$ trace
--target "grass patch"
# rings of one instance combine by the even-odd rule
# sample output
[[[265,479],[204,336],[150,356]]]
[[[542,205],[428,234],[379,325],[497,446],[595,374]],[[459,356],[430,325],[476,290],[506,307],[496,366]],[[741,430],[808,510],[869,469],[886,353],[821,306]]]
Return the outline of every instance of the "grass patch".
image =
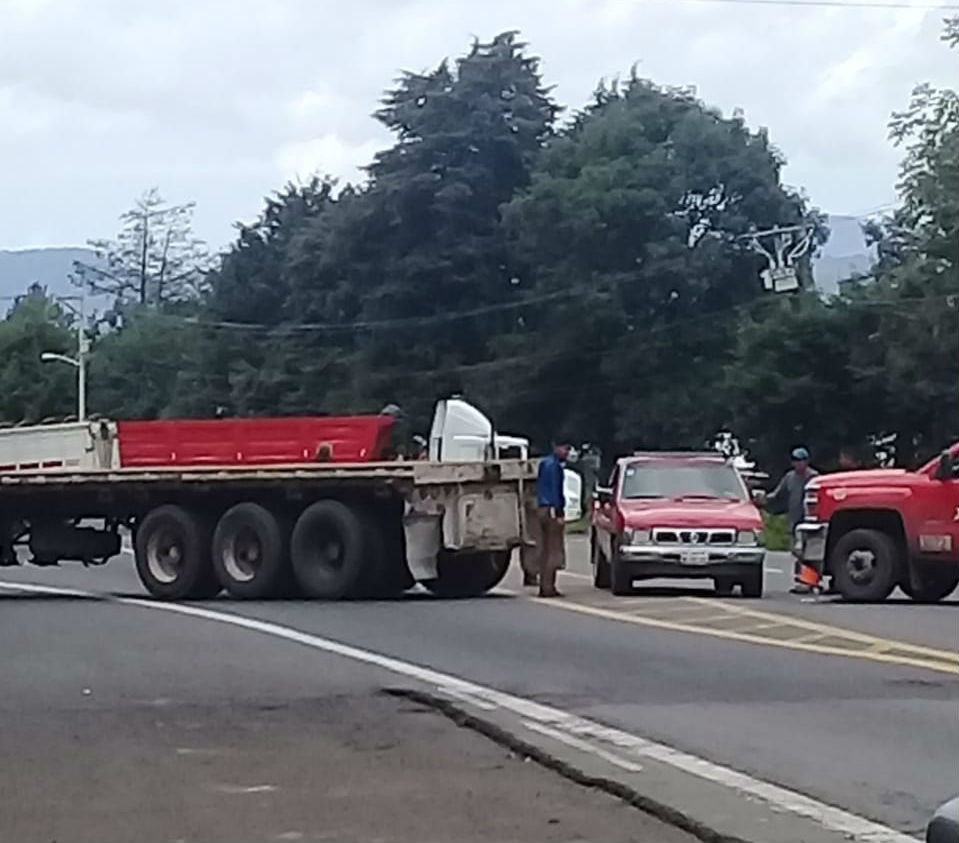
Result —
[[[790,531],[787,517],[783,515],[774,515],[763,512],[766,549],[774,551],[791,551]]]
[[[584,516],[575,521],[566,523],[566,533],[569,535],[584,535],[588,533],[590,524],[589,516]]]

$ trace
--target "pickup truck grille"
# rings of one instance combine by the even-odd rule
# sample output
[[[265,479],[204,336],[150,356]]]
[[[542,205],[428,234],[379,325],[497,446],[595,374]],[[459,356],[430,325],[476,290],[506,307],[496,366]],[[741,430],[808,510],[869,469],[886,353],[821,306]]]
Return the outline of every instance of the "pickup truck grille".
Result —
[[[657,528],[653,532],[653,541],[658,544],[674,544],[711,546],[735,544],[736,530],[726,529]]]

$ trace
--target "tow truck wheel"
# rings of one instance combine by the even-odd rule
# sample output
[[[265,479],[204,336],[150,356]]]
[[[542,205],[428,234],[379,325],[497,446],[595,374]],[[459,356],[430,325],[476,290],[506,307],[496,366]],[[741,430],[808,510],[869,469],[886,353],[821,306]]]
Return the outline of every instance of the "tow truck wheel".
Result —
[[[275,515],[257,503],[245,502],[237,504],[226,511],[220,519],[213,536],[213,566],[219,581],[232,596],[242,599],[260,599],[279,595],[287,590],[285,586],[290,577],[288,555],[283,531]]]
[[[136,567],[141,581],[152,596],[165,600],[203,599],[215,596],[221,589],[210,560],[210,525],[205,519],[177,505],[162,505],[149,512],[137,526],[134,539]]]
[[[604,558],[595,533],[595,531],[591,534],[590,549],[594,587],[601,589],[610,589],[610,569],[609,564]]]
[[[511,555],[509,551],[494,551],[492,552],[471,552],[452,554],[441,554],[437,564],[438,577],[422,582],[427,589],[438,596],[448,598],[462,598],[479,596],[496,586],[504,577],[508,569]]]
[[[921,587],[917,590],[913,588],[908,575],[898,584],[903,592],[913,600],[920,603],[933,603],[942,600],[954,591],[959,584],[959,573],[945,572],[938,572],[934,573],[924,572],[921,578]]]
[[[884,600],[892,591],[899,579],[899,569],[896,544],[889,535],[879,530],[862,528],[851,530],[840,537],[830,555],[830,569],[835,583],[841,595],[850,602],[874,602]]]

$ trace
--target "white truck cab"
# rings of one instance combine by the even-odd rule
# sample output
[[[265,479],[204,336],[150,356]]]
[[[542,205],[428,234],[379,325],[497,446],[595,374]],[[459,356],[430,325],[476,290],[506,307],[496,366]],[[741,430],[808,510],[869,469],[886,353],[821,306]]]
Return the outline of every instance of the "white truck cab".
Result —
[[[496,433],[490,419],[477,408],[462,398],[455,396],[437,402],[430,433],[428,454],[431,461],[442,462],[465,462],[495,459],[529,459],[529,441],[526,437]],[[582,477],[576,472],[566,468],[565,477],[566,521],[577,521],[582,516]]]

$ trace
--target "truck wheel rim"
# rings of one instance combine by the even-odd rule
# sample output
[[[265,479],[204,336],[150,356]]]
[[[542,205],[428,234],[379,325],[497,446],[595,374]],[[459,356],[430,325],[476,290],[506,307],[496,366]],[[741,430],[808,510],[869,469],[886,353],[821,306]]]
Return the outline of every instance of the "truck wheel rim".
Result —
[[[861,585],[867,584],[872,581],[875,574],[876,563],[876,559],[875,555],[872,551],[864,549],[858,549],[850,552],[847,558],[847,568],[851,580],[855,583]]]
[[[320,543],[317,549],[318,554],[324,566],[337,571],[343,568],[344,564],[343,544],[335,538],[330,538]]]
[[[169,584],[175,582],[182,572],[183,549],[178,534],[171,530],[160,530],[153,533],[148,540],[146,549],[147,565],[151,575],[160,583]]]
[[[254,579],[262,566],[263,556],[262,545],[256,532],[249,528],[241,528],[235,532],[229,541],[225,543],[223,554],[223,565],[230,578],[238,582],[248,582]]]

